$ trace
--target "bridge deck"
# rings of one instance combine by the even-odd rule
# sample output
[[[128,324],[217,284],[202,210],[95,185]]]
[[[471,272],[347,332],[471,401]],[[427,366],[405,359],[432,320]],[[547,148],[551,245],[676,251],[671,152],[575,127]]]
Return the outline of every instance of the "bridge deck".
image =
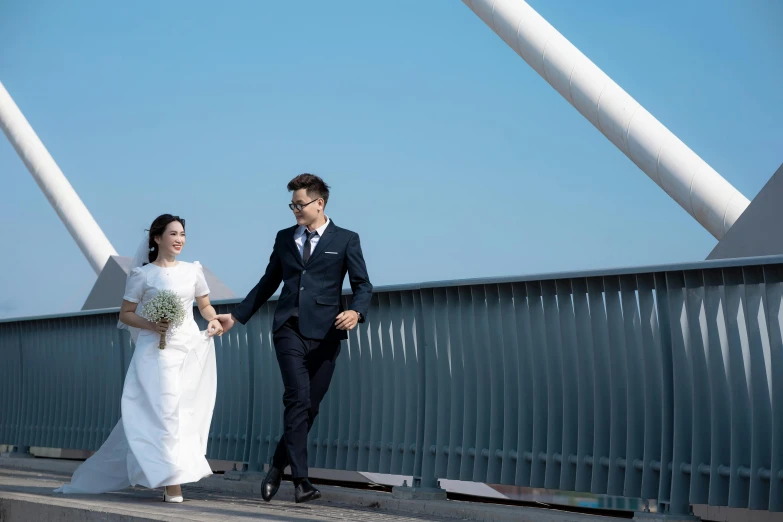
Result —
[[[293,502],[293,487],[285,481],[276,499],[270,503],[263,502],[257,492],[260,486],[259,481],[230,481],[216,475],[193,486],[183,486],[186,502],[179,505],[162,503],[162,492],[139,488],[133,488],[116,493],[101,495],[56,495],[51,491],[68,480],[78,462],[48,459],[0,459],[0,519],[6,522],[33,520],[92,521],[119,520],[130,522],[158,520],[177,521],[265,521],[286,522],[309,521],[390,521],[399,522],[418,521],[441,522],[461,520],[552,522],[599,522],[617,519],[552,510],[450,501],[412,501],[395,499],[388,493],[319,485],[326,498],[299,506]]]

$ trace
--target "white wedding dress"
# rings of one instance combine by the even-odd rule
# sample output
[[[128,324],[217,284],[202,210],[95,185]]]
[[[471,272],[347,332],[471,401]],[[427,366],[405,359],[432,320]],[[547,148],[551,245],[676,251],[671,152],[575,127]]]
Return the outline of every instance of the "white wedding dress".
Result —
[[[195,482],[213,473],[205,457],[209,430],[215,402],[217,384],[214,340],[199,330],[193,316],[194,297],[207,295],[209,290],[200,264],[180,262],[173,267],[164,268],[151,264],[132,269],[127,281],[124,299],[139,304],[138,311],[162,289],[173,290],[179,296],[186,311],[186,318],[181,326],[169,332],[164,350],[159,349],[160,335],[147,329],[139,331],[133,356],[126,375],[121,402],[121,418],[101,448],[77,469],[69,483],[54,491],[64,493],[102,493],[139,485],[151,488]]]

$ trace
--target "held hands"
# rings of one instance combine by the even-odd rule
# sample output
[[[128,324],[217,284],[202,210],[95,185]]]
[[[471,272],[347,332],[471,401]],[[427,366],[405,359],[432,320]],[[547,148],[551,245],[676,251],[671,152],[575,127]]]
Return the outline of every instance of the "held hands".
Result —
[[[212,321],[218,321],[222,329],[221,335],[229,331],[236,323],[236,321],[231,314],[220,314]]]
[[[351,330],[355,328],[358,323],[359,319],[358,313],[353,310],[346,310],[338,315],[336,319],[335,326],[338,330]]]
[[[212,337],[216,335],[221,337],[224,332],[224,329],[217,317],[208,322],[207,333],[208,337]]]

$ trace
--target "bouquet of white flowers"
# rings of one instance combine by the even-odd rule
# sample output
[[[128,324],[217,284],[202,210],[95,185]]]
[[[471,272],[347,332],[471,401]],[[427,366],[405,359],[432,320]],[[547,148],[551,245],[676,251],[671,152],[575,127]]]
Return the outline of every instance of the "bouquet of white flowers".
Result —
[[[164,321],[169,323],[169,328],[174,328],[180,326],[184,320],[185,316],[185,311],[183,307],[182,302],[175,292],[168,290],[161,290],[159,293],[144,305],[141,315],[147,319],[154,322]],[[164,349],[166,342],[166,335],[161,335],[159,349]]]

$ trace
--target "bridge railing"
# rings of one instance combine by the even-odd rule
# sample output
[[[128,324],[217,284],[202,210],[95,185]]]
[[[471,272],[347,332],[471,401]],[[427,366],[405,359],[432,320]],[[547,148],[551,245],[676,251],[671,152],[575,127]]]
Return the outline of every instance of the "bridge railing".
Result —
[[[783,256],[528,277],[474,280],[380,288],[374,294],[368,319],[343,344],[335,376],[309,438],[311,467],[415,476],[426,488],[442,478],[654,499],[676,513],[685,513],[693,503],[777,511],[783,510]],[[0,321],[0,444],[97,450],[118,419],[123,378],[134,349],[125,331],[116,329],[118,310]],[[215,341],[218,363],[218,396],[210,436],[208,458],[241,461],[254,471],[269,461],[282,430],[282,386],[270,333],[275,303],[270,301],[245,327],[239,326]],[[221,302],[218,311],[229,311],[235,302]]]

